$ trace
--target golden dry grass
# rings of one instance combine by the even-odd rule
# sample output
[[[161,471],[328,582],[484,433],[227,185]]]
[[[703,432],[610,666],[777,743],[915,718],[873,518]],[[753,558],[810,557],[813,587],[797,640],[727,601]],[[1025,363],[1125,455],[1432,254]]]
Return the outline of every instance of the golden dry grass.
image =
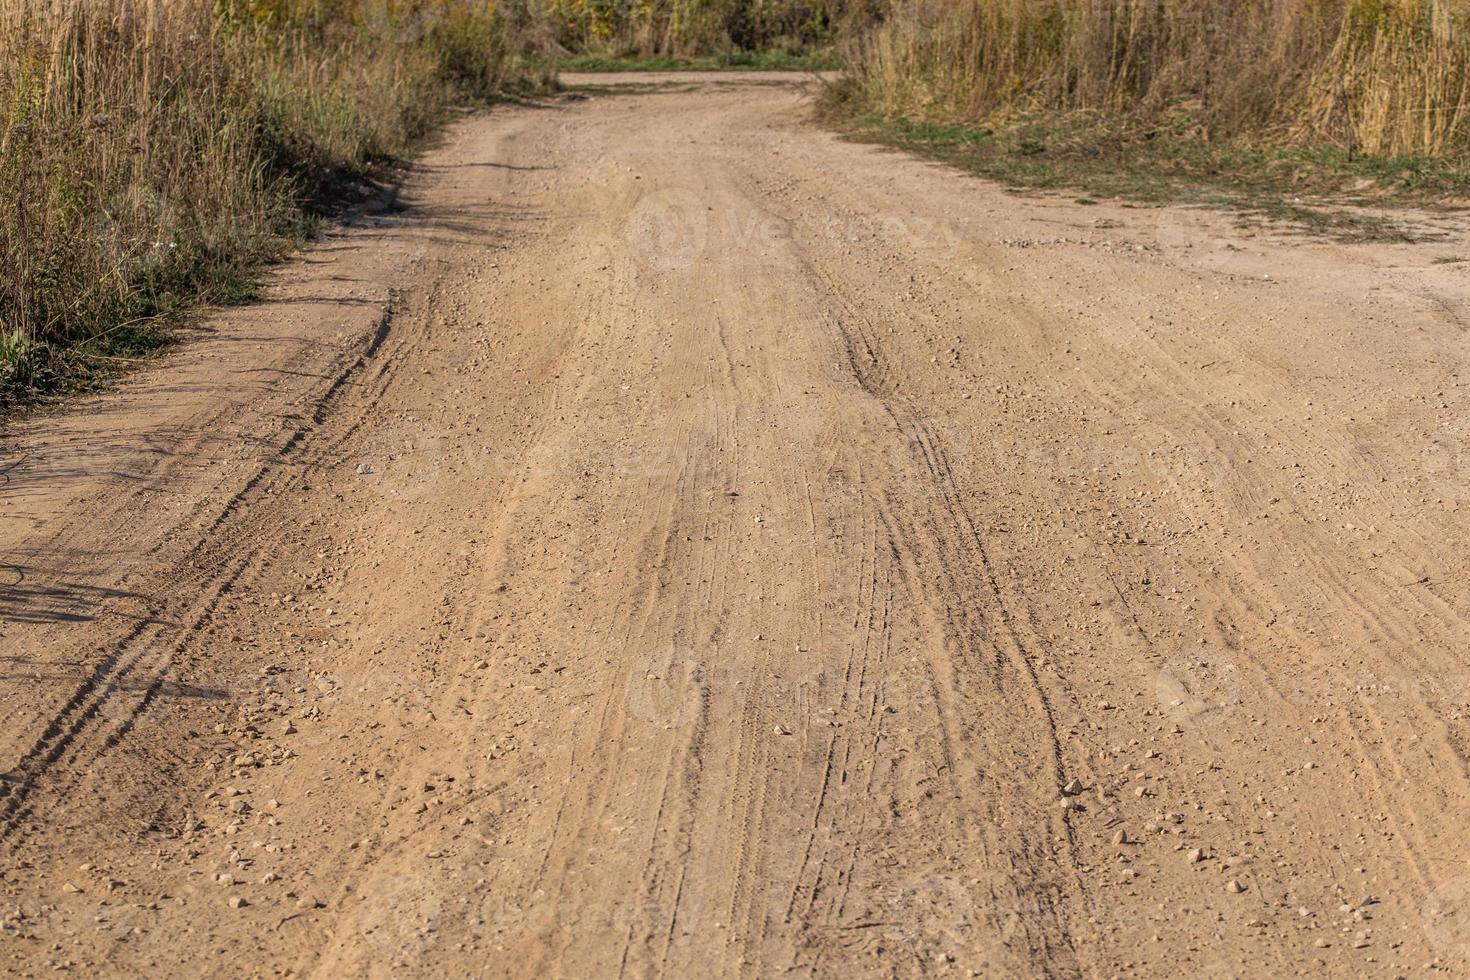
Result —
[[[148,326],[180,305],[227,296],[255,264],[278,251],[309,221],[315,204],[373,164],[408,148],[458,99],[489,96],[511,81],[517,67],[494,4],[448,0],[0,0],[0,318],[0,390],[42,383],[60,356],[115,353],[151,337]]]
[[[1470,75],[1470,4],[1463,0],[913,0],[891,4],[886,19],[851,45],[848,99],[859,111],[895,118],[964,123],[1039,112],[1089,113],[1120,127],[1151,127],[1166,121],[1192,126],[1202,138],[1288,141],[1331,146],[1356,154],[1407,156],[1464,155],[1470,146],[1465,114]]]
[[[759,51],[794,54],[829,45],[841,30],[861,21],[878,8],[879,0],[608,0],[521,0],[545,29],[544,34],[566,52],[646,58],[653,56],[695,57]]]

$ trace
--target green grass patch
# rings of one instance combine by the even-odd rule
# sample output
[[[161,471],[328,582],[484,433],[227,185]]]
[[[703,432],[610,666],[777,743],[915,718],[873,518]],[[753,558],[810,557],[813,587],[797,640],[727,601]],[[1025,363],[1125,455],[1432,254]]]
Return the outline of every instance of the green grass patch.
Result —
[[[1417,240],[1423,236],[1400,221],[1365,213],[1358,209],[1409,206],[1446,208],[1470,200],[1470,172],[1444,161],[1415,158],[1372,159],[1321,148],[1240,147],[1213,143],[1181,131],[1157,130],[1120,134],[1085,118],[1040,117],[993,125],[963,126],[869,116],[846,117],[829,104],[829,116],[850,138],[892,146],[937,159],[1016,190],[1065,190],[1081,194],[1078,204],[1112,200],[1157,204],[1203,204],[1286,222],[1306,231],[1342,240]]]

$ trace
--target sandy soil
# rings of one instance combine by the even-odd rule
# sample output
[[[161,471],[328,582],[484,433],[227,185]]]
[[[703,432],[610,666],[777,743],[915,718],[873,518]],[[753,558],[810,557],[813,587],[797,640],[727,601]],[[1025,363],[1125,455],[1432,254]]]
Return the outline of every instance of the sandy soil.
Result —
[[[360,215],[274,275],[265,303],[208,317],[174,355],[114,391],[11,426],[0,443],[0,911],[0,966],[10,973],[380,976],[1419,976],[1470,970],[1470,512],[1469,291],[1465,236],[1417,245],[1330,245],[1196,211],[1077,205],[1064,197],[1018,197],[928,163],[838,139],[810,123],[810,80],[722,75],[672,79],[465,118],[413,173],[395,203]]]

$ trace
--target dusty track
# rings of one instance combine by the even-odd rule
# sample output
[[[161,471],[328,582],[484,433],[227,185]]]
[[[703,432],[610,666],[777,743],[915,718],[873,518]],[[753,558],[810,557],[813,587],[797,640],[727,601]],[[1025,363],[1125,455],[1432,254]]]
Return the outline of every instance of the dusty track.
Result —
[[[364,215],[281,271],[264,305],[214,315],[168,363],[67,412],[14,425],[0,446],[0,650],[3,966],[11,972],[480,976],[1411,975],[1470,969],[1470,678],[1466,266],[1430,262],[1457,245],[1346,247],[1236,230],[1219,216],[1015,198],[941,168],[834,138],[809,124],[810,92],[798,78],[703,78],[465,119],[416,171],[396,206]]]

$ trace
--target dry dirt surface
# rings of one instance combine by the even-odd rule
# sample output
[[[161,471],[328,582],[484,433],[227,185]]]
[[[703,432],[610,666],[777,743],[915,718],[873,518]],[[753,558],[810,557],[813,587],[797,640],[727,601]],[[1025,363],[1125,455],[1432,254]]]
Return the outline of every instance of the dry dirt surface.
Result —
[[[1016,196],[927,162],[844,141],[813,124],[810,78],[709,76],[573,80],[591,92],[461,119],[391,200],[364,211],[271,276],[265,303],[207,316],[167,361],[60,412],[11,422],[0,445],[0,968],[15,975],[642,977],[1463,975],[1470,966],[1470,333],[1470,265],[1434,260],[1470,246],[1440,217],[1441,240],[1407,245],[1336,245],[1207,213]]]

